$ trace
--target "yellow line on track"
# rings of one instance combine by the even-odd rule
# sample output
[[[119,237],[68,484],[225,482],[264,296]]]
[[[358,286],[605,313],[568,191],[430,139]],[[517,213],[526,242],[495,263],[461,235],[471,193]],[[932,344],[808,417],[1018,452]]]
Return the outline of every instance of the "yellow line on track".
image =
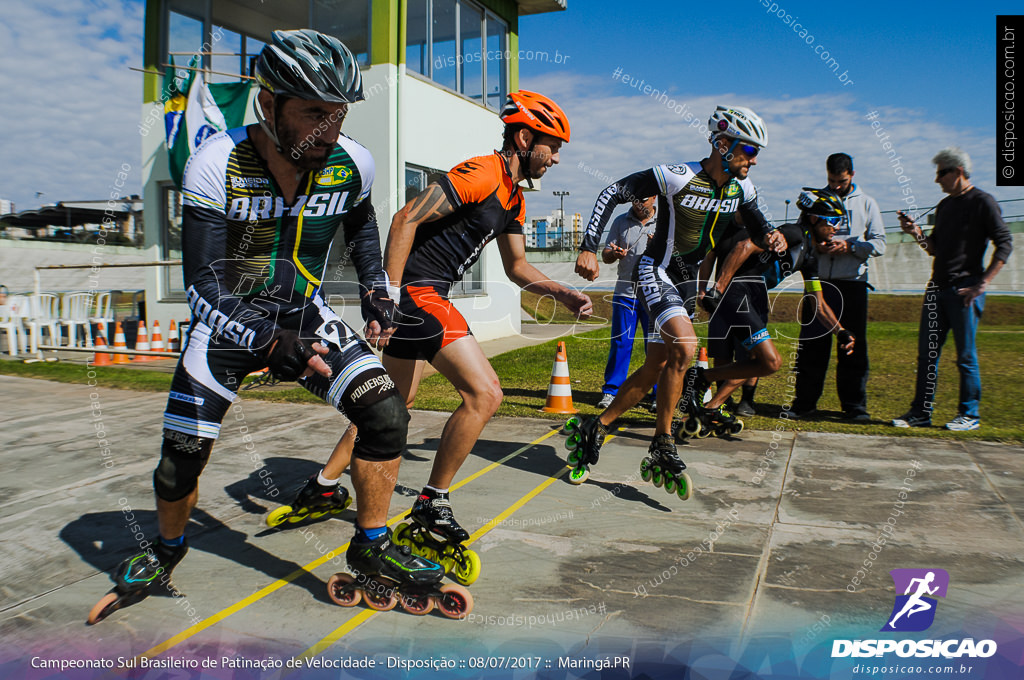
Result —
[[[152,657],[162,653],[269,595],[303,575],[322,565],[347,549],[349,542],[307,564],[251,595],[190,627],[152,648],[134,657]],[[554,429],[546,434],[455,484],[450,488],[457,489],[502,465],[508,461],[547,439],[561,430]],[[335,632],[342,631],[339,636],[344,634],[367,619],[373,612],[362,612]],[[391,525],[402,520],[409,514],[409,509],[388,520],[387,524]]]
[[[476,541],[499,525],[516,511],[543,491],[571,469],[566,467],[553,474],[515,502],[501,513],[471,535],[464,545],[468,545]],[[341,626],[330,633],[297,657],[299,659],[311,658],[320,654],[347,634],[379,612],[372,610],[364,610]],[[552,435],[559,430],[555,430],[530,445],[530,447]],[[608,435],[603,442],[607,443],[617,435]]]

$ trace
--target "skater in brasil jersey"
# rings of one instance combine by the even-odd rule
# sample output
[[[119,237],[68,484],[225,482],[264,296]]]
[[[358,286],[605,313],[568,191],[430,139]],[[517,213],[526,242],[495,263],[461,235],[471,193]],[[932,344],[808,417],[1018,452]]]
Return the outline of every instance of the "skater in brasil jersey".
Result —
[[[359,503],[356,535],[349,551],[349,564],[362,573],[429,588],[443,577],[440,566],[393,545],[385,525],[410,418],[403,399],[369,347],[325,304],[318,292],[328,246],[340,226],[343,230],[359,275],[367,339],[384,342],[393,330],[394,305],[381,266],[378,230],[369,195],[375,169],[368,150],[339,132],[349,105],[363,99],[360,71],[351,52],[337,39],[309,30],[273,31],[273,41],[260,52],[255,69],[260,89],[253,106],[259,123],[209,137],[188,162],[183,183],[184,208],[182,233],[184,278],[192,314],[189,338],[175,372],[165,414],[161,456],[154,475],[159,535],[154,547],[123,562],[115,576],[115,590],[89,614],[94,623],[126,598],[145,591],[162,575],[163,582],[187,551],[184,530],[198,498],[197,484],[242,377],[266,365],[279,380],[294,380],[344,413],[365,435],[355,448],[353,472]]]
[[[398,527],[395,538],[430,556],[432,549],[461,583],[475,577],[460,544],[470,535],[455,519],[448,496],[450,486],[487,422],[503,400],[499,380],[464,319],[448,298],[450,289],[478,259],[485,245],[496,239],[506,275],[522,289],[554,297],[577,317],[587,318],[593,307],[589,297],[550,280],[526,261],[523,228],[525,208],[520,181],[538,179],[559,160],[559,148],[570,139],[570,125],[563,111],[550,98],[528,91],[511,92],[500,117],[505,124],[502,150],[462,162],[429,186],[394,215],[383,260],[402,313],[394,335],[384,350],[383,363],[410,407],[413,403],[426,361],[431,364],[457,388],[463,400],[444,428],[429,478],[411,512],[412,523]],[[333,458],[345,459],[345,442],[341,441]]]
[[[648,353],[644,365],[627,379],[610,406],[601,414],[580,424],[588,449],[580,461],[585,464],[596,462],[605,431],[620,415],[637,403],[656,382],[658,386],[658,411],[652,455],[672,473],[680,472],[685,466],[678,458],[671,435],[672,417],[684,385],[684,374],[691,361],[697,344],[690,317],[697,290],[697,267],[734,219],[740,220],[756,241],[774,249],[782,249],[784,239],[772,230],[756,205],[756,190],[747,176],[760,150],[768,144],[763,121],[752,111],[743,107],[719,107],[709,119],[711,154],[698,163],[655,167],[629,176],[604,189],[597,201],[575,265],[577,273],[591,281],[598,275],[596,252],[602,232],[615,205],[635,199],[658,195],[658,216],[655,234],[636,268],[638,294],[648,311],[651,325]]]

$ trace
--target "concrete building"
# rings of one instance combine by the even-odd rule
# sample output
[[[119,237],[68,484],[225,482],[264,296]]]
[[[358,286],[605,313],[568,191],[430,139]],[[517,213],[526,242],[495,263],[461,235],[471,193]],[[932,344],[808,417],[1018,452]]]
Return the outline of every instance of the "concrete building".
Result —
[[[179,66],[198,54],[210,82],[229,82],[251,74],[257,55],[274,29],[310,27],[340,37],[353,51],[361,63],[366,101],[352,106],[343,131],[370,149],[377,164],[372,198],[381,226],[382,246],[394,212],[438,174],[469,157],[486,154],[499,145],[502,126],[497,116],[508,91],[518,89],[518,16],[564,10],[567,0],[302,0],[268,3],[258,0],[146,0],[144,60],[147,71],[163,71],[170,55]],[[160,75],[146,74],[141,119],[146,241],[155,259],[173,260],[180,257],[181,198],[170,179],[164,133]],[[496,247],[490,246],[452,294],[460,296],[456,303],[481,340],[519,332],[519,290],[506,279]],[[147,318],[188,318],[179,266],[150,269],[146,282]],[[353,326],[361,327],[353,268],[340,259],[344,249],[336,244],[325,272],[323,290],[330,304]],[[249,106],[246,123],[256,122]]]

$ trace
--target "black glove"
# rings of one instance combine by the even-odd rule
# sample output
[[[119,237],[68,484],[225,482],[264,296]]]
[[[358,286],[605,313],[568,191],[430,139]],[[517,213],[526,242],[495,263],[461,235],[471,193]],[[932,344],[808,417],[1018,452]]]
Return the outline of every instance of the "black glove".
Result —
[[[397,306],[395,302],[389,295],[385,288],[376,287],[361,298],[361,310],[364,321],[368,322],[376,320],[379,324],[382,331],[386,331],[395,325]]]
[[[714,287],[704,293],[706,294],[701,299],[701,306],[709,315],[713,315],[718,307],[724,295],[715,287]]]
[[[839,345],[842,346],[849,344],[849,342],[855,339],[854,335],[847,330],[843,329],[836,334]]]
[[[309,340],[301,337],[297,331],[281,329],[275,334],[273,348],[267,358],[268,365],[273,376],[282,381],[296,381],[307,368],[309,359],[318,355],[311,347],[316,340]]]

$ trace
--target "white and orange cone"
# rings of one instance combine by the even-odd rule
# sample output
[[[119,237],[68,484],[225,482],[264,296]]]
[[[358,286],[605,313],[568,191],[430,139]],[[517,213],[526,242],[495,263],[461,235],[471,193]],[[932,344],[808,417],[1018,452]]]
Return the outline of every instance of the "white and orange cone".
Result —
[[[166,349],[162,338],[160,326],[158,320],[154,320],[153,325],[152,336],[150,344],[151,348],[151,351],[166,352]],[[155,359],[159,359],[159,357],[149,357]]]
[[[571,388],[565,343],[560,341],[558,345],[545,405],[541,410],[542,412],[562,414],[574,414],[579,411],[574,408],[571,393]]]
[[[120,322],[115,322],[114,350],[126,350],[127,348],[126,341],[122,326]],[[112,361],[113,364],[127,364],[131,362],[127,355],[118,353],[120,354],[114,354]]]
[[[174,352],[180,352],[181,346],[179,332],[175,321],[173,318],[170,322],[169,330],[168,345],[169,351]]]
[[[111,363],[111,357],[109,353],[101,351],[107,348],[107,344],[103,334],[98,334],[95,344],[95,352],[92,364],[94,366],[109,366]]]
[[[136,345],[134,349],[137,351],[150,351],[150,344],[148,338],[145,322],[140,320],[138,330]],[[153,357],[142,355],[135,355],[132,359],[133,362],[144,362],[151,361],[155,358]]]
[[[700,347],[697,362],[697,366],[706,370],[709,368],[709,365],[706,347]],[[707,404],[713,397],[713,393],[709,386],[703,396],[702,403]]]

